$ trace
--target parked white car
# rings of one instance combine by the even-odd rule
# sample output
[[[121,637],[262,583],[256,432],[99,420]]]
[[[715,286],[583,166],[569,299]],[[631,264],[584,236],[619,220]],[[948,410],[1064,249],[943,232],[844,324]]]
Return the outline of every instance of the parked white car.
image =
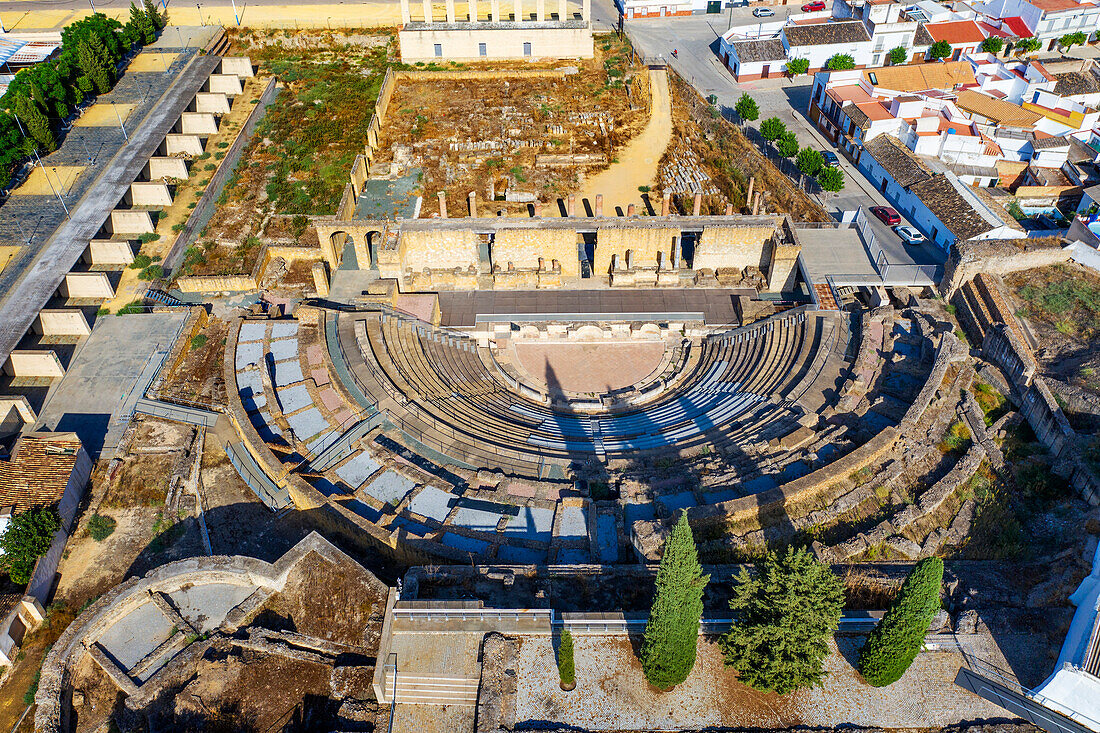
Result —
[[[753,10],[753,16],[758,18],[769,17],[773,17],[775,14],[773,10],[769,8],[765,7],[761,7]]]
[[[892,228],[904,243],[914,245],[922,244],[926,241],[924,236],[916,229],[907,225],[899,225]]]

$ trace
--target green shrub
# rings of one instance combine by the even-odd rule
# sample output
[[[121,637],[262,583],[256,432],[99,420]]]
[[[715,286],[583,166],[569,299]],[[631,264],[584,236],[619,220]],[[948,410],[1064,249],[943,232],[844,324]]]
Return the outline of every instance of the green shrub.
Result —
[[[0,537],[0,566],[7,571],[12,582],[18,585],[26,585],[30,580],[37,558],[48,551],[55,534],[61,526],[60,517],[52,507],[36,507],[14,514],[9,521],[7,528]]]
[[[204,347],[208,339],[206,335],[202,334],[198,334],[191,338],[190,345],[191,349],[200,349]]]
[[[842,190],[844,186],[844,176],[843,172],[840,168],[833,166],[823,167],[818,176],[818,182],[822,189],[829,192],[836,192]]]
[[[223,149],[228,147],[230,143],[223,141],[217,143],[217,147]]]
[[[805,174],[811,176],[816,176],[824,167],[824,159],[819,151],[810,147],[804,147],[798,154],[796,160],[796,164],[800,171]]]
[[[931,622],[939,610],[943,571],[943,560],[933,557],[918,561],[903,585],[895,602],[872,632],[860,650],[859,669],[865,680],[873,686],[882,687],[899,680],[912,663],[920,649]]]
[[[144,244],[159,240],[161,238],[160,235],[154,232],[144,233],[139,236],[139,241]]]
[[[1059,40],[1060,46],[1067,49],[1075,45],[1081,45],[1085,43],[1087,39],[1086,33],[1078,30],[1077,32],[1065,34]]]
[[[142,270],[151,265],[152,261],[151,257],[145,254],[139,254],[134,257],[133,261],[129,266],[130,269]]]
[[[787,61],[786,66],[787,73],[791,76],[797,76],[806,73],[809,68],[809,59],[803,58],[795,58]]]
[[[953,50],[950,44],[945,41],[937,41],[929,47],[926,57],[933,60],[945,58],[952,55]]]
[[[802,687],[819,684],[825,676],[824,662],[830,653],[829,640],[838,627],[844,600],[844,585],[829,566],[817,560],[806,549],[789,547],[784,553],[769,551],[753,576],[743,566],[737,578],[730,603],[738,622],[720,638],[726,665],[736,669],[739,681],[755,689],[785,694]]]
[[[111,315],[110,309],[106,307],[102,307],[96,311],[96,316],[106,316]]]
[[[985,39],[981,45],[981,49],[985,52],[993,54],[999,54],[1004,47],[1004,41],[1001,37],[991,36]]]
[[[852,55],[838,53],[827,60],[826,65],[827,70],[847,70],[855,68],[855,61]]]
[[[908,58],[908,53],[905,47],[900,46],[892,49],[888,52],[887,57],[888,60],[891,65],[900,65],[905,63]]]
[[[568,629],[563,629],[560,638],[560,644],[558,654],[558,666],[560,681],[563,686],[568,686],[575,683],[575,670],[573,640]]]
[[[759,113],[758,105],[752,97],[747,93],[743,93],[735,105],[735,110],[742,121],[754,121],[758,119]]]
[[[144,281],[150,281],[160,279],[164,277],[164,269],[159,265],[154,264],[145,268],[139,273],[138,278]]]
[[[969,428],[964,423],[959,420],[955,420],[950,426],[939,446],[940,450],[945,453],[952,452],[960,453],[969,448],[971,441],[971,434]]]
[[[774,141],[780,138],[786,131],[785,124],[777,117],[770,117],[762,122],[760,126],[760,133],[767,141]]]
[[[129,303],[118,310],[117,315],[126,315],[142,313],[144,312],[144,303],[140,300],[134,300]]]
[[[777,149],[782,156],[788,158],[796,156],[799,151],[798,141],[794,133],[790,131],[786,131],[776,142]]]
[[[88,533],[95,541],[99,542],[110,536],[114,531],[117,525],[116,519],[110,517],[97,514],[92,515],[87,526]]]

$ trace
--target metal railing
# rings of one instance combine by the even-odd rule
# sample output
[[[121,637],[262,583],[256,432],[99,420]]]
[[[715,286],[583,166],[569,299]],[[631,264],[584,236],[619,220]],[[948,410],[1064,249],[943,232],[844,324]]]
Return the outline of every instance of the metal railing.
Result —
[[[392,668],[393,689],[388,692],[390,706],[388,726],[387,727],[388,733],[392,733],[396,707],[396,701],[398,678],[398,658],[396,653],[389,653],[383,675],[383,695],[387,696],[386,685]]]

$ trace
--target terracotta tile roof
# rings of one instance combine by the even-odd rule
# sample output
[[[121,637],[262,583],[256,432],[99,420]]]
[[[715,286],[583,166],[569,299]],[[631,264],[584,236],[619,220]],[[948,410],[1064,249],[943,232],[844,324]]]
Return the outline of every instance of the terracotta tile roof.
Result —
[[[903,144],[891,135],[884,134],[876,137],[864,144],[864,148],[886,171],[900,187],[907,188],[918,182],[930,178],[933,172]]]
[[[861,21],[841,21],[812,25],[788,25],[782,30],[790,47],[867,42],[871,40],[866,28]]]
[[[52,505],[60,501],[75,467],[82,445],[75,433],[43,433],[27,433],[18,439],[10,460],[0,460],[0,507],[14,507],[14,511],[18,512],[35,507]]]
[[[1010,31],[1019,38],[1032,38],[1034,34],[1024,21],[1021,16],[1013,16],[1001,19],[1004,26],[1007,26]]]
[[[976,83],[971,64],[965,60],[941,63],[913,64],[867,69],[863,70],[862,76],[873,86],[900,92],[922,92],[927,90],[942,89],[951,90],[959,86]],[[870,79],[873,73],[874,80]]]
[[[960,45],[974,43],[981,43],[986,37],[976,22],[971,20],[962,20],[937,23],[931,23],[925,24],[925,29],[935,41],[944,41],[953,45]]]
[[[772,39],[738,41],[730,44],[740,62],[745,63],[787,60],[786,51],[780,39]]]
[[[958,240],[966,240],[994,229],[966,200],[944,175],[936,175],[913,185],[909,188],[922,202],[947,228]]]
[[[1074,0],[1029,0],[1030,4],[1042,10],[1046,13],[1055,13],[1069,10],[1088,9],[1096,6],[1092,3],[1079,3]]]
[[[959,91],[955,106],[967,112],[984,117],[1000,125],[1005,125],[1017,127],[1032,127],[1042,116],[1036,113],[1004,100],[998,99],[982,93],[970,90]]]

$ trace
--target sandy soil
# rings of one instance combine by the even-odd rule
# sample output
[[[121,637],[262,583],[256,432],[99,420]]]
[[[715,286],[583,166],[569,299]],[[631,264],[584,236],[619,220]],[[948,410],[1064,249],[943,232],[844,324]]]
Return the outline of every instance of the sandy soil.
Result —
[[[921,728],[947,725],[961,720],[1003,717],[1003,711],[954,685],[953,678],[963,658],[955,652],[927,652],[920,655],[902,680],[886,688],[872,688],[861,680],[849,661],[855,658],[863,638],[840,638],[825,666],[829,673],[822,687],[784,695],[757,692],[737,682],[736,673],[723,666],[721,650],[714,639],[701,638],[696,665],[688,680],[670,692],[660,692],[645,682],[631,641],[623,637],[577,636],[574,641],[578,689],[567,693],[560,690],[550,637],[528,637],[523,640],[517,662],[517,676],[520,682],[517,700],[517,721],[553,721],[589,730],[701,728],[706,726],[759,727],[789,727],[799,725],[833,727],[849,724],[889,728]]]
[[[646,126],[640,134],[632,139],[617,155],[618,162],[586,181],[581,195],[593,201],[598,193],[603,195],[604,212],[609,215],[613,214],[616,208],[621,208],[624,215],[629,204],[642,204],[639,186],[653,186],[657,178],[658,164],[671,139],[672,133],[672,114],[667,72],[663,70],[649,70],[649,76],[652,99],[652,113]]]
[[[533,381],[546,385],[552,377],[558,387],[566,392],[587,393],[599,393],[640,384],[659,366],[665,349],[664,342],[599,344],[595,343],[553,344],[515,343],[516,361],[530,376]]]

